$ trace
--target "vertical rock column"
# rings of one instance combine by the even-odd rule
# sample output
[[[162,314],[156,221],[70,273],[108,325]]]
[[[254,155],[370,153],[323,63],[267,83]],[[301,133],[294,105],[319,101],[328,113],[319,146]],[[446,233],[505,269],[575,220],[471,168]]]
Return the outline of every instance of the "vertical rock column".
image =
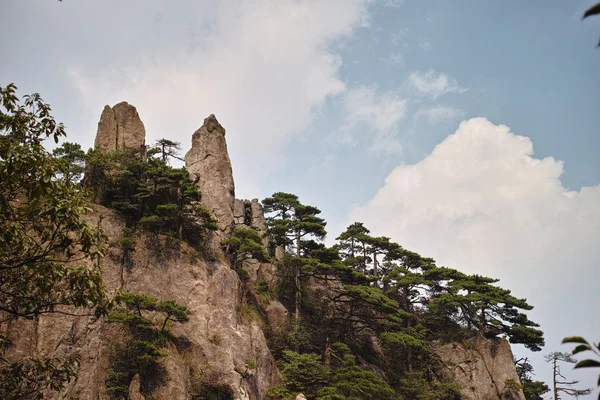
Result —
[[[219,230],[218,235],[222,238],[226,237],[231,231],[234,220],[234,212],[235,194],[231,163],[228,153],[225,137],[225,130],[220,124],[212,113],[204,122],[204,124],[192,135],[192,147],[187,153],[185,157],[186,168],[192,180],[201,192],[201,205],[210,211],[212,216],[216,219]]]
[[[128,148],[138,150],[145,146],[145,139],[146,133],[144,125],[140,118],[136,108],[126,102],[121,102],[112,107],[106,105],[101,115],[95,140],[95,148],[107,152]]]

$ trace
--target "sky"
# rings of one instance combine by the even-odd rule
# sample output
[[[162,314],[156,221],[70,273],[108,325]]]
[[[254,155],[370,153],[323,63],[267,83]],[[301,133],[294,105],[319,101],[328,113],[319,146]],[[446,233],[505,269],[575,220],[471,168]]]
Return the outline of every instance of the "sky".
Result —
[[[319,206],[328,222],[329,244],[350,223],[361,220],[375,235],[388,235],[404,247],[436,259],[438,264],[501,279],[500,284],[536,307],[529,315],[546,332],[546,346],[541,353],[532,354],[520,346],[512,346],[515,353],[533,360],[537,378],[550,382],[550,366],[543,361],[543,353],[571,350],[559,344],[564,336],[577,335],[600,341],[600,271],[600,157],[600,128],[599,18],[581,21],[582,12],[595,2],[591,0],[457,0],[183,0],[175,2],[152,0],[63,0],[4,0],[0,17],[0,86],[15,82],[21,94],[37,92],[53,107],[54,115],[67,126],[68,139],[91,148],[103,105],[127,101],[136,106],[147,130],[147,143],[164,137],[181,142],[185,151],[191,146],[191,135],[212,112],[226,129],[238,198],[264,198],[278,190],[297,194],[303,203]],[[595,386],[594,373],[570,372],[588,386]]]

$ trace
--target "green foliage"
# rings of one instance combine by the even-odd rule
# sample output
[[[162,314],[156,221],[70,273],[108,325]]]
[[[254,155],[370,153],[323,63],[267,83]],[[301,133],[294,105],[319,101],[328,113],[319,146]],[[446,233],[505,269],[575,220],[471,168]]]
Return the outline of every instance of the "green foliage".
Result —
[[[522,390],[522,386],[518,382],[511,378],[512,379],[506,379],[504,383],[505,385],[505,389],[506,389],[510,390],[519,392],[518,391]]]
[[[291,351],[284,351],[283,358],[279,364],[280,370],[285,377],[287,389],[293,392],[301,392],[310,398],[314,396],[318,390],[329,382],[329,372],[326,367],[322,364],[320,355],[314,354],[301,354]]]
[[[275,243],[300,248],[301,253],[288,254],[277,263],[278,299],[289,309],[295,308],[295,324],[287,333],[269,334],[269,346],[286,369],[286,391],[279,388],[281,399],[300,390],[312,391],[309,397],[326,399],[361,398],[361,393],[373,391],[375,387],[384,391],[369,395],[374,398],[398,395],[406,399],[460,399],[459,387],[443,378],[443,365],[427,345],[433,339],[461,341],[477,335],[492,337],[504,335],[513,343],[521,343],[532,350],[539,350],[543,343],[543,334],[524,312],[532,308],[525,300],[514,297],[511,292],[496,286],[498,280],[477,275],[468,275],[453,269],[436,266],[434,260],[404,249],[386,237],[374,237],[362,223],[353,223],[338,238],[338,243],[332,249],[310,240],[294,241],[292,221],[299,203],[296,195],[277,193],[265,201]],[[308,363],[307,354],[312,354],[312,364],[325,360],[329,373],[326,384],[305,373],[298,360]],[[359,379],[365,371],[353,362],[355,356],[361,356],[361,363],[371,363],[383,369],[386,377],[383,385],[368,373]],[[340,357],[329,343],[340,341],[353,344],[351,351]],[[382,356],[364,340],[365,336],[375,337],[383,350]],[[353,389],[354,382],[364,384],[360,393]],[[308,388],[311,379],[321,383]],[[310,372],[320,371],[315,366]],[[336,373],[341,377],[337,382]]]
[[[240,269],[240,266],[244,259],[248,259],[252,258],[262,262],[265,262],[269,260],[268,254],[265,252],[263,240],[259,233],[255,230],[250,228],[236,228],[229,239],[223,240],[222,245],[226,247],[228,252],[232,255],[234,265],[236,269]]]
[[[85,184],[93,190],[95,200],[101,204],[121,212],[126,219],[129,227],[137,226],[155,234],[164,234],[187,240],[190,244],[197,245],[207,230],[216,230],[216,223],[208,211],[199,205],[200,193],[191,181],[185,168],[173,168],[167,164],[169,157],[177,157],[172,142],[161,138],[156,147],[149,149],[146,155],[138,151],[127,149],[107,153],[99,150],[90,150],[85,158],[87,162]]]
[[[356,364],[354,355],[349,354],[350,349],[346,345],[339,343],[333,345],[333,352],[337,354],[337,359],[342,360],[332,367],[333,371],[327,387],[319,391],[317,398],[321,400],[346,399],[368,400],[369,399],[396,399],[397,397],[394,391],[386,381],[373,372],[362,368]]]
[[[129,385],[135,374],[139,374],[141,379],[141,388],[142,394],[149,395],[164,377],[164,370],[158,360],[166,355],[160,350],[170,340],[175,340],[166,330],[168,322],[186,323],[188,319],[186,308],[173,301],[159,301],[158,299],[141,294],[129,293],[118,293],[115,297],[115,304],[123,306],[112,311],[109,315],[109,322],[123,324],[128,327],[131,338],[125,346],[116,346],[111,354],[109,362],[109,372],[106,379],[107,391],[112,399],[126,399]],[[157,323],[149,317],[156,314],[161,314],[162,318]]]
[[[18,400],[22,399],[43,400],[45,390],[59,391],[63,389],[66,383],[73,379],[76,375],[79,362],[78,358],[71,358],[66,360],[53,358],[26,358],[12,363],[3,358],[0,358],[2,365],[0,371],[2,378],[0,385],[0,398],[8,400]],[[5,338],[0,337],[1,344],[7,344]]]
[[[210,342],[215,345],[218,346],[222,343],[222,337],[218,334],[213,334],[209,339]]]
[[[288,394],[302,392],[310,399],[328,400],[337,399],[396,399],[394,391],[386,382],[373,372],[359,367],[355,362],[355,357],[349,354],[349,348],[341,343],[335,343],[332,348],[337,361],[329,370],[321,361],[321,357],[315,353],[301,354],[291,351],[285,351],[280,364],[280,369],[286,380],[286,390],[278,387],[277,396],[271,393],[271,398],[287,398]]]
[[[418,372],[406,373],[400,381],[398,388],[402,400],[461,400],[460,389],[456,383],[443,381],[433,380],[427,377],[430,373]]]
[[[69,182],[79,183],[82,180],[85,169],[85,159],[86,155],[79,144],[76,143],[64,142],[61,146],[53,150],[52,155],[56,158],[61,161],[60,170],[60,174],[59,176]]]
[[[272,387],[268,390],[266,395],[265,400],[296,400],[296,395],[292,393],[284,386],[275,386],[277,387]]]
[[[572,336],[563,339],[562,343],[573,343],[578,344],[572,352],[573,355],[583,352],[587,352],[588,351],[594,353],[594,356],[600,357],[600,343],[591,343],[582,337],[578,336]],[[596,368],[600,367],[600,361],[592,359],[585,359],[576,363],[574,367],[575,369],[582,368]],[[597,384],[600,388],[600,374],[598,378]]]
[[[528,381],[522,382],[522,387],[524,395],[526,400],[544,400],[544,394],[550,391],[550,389],[544,382],[540,381],[526,380]]]
[[[295,247],[297,256],[306,255],[307,246],[305,237],[313,237],[320,240],[326,235],[325,227],[326,223],[322,218],[317,216],[322,212],[314,206],[304,205],[299,201],[297,196],[289,193],[277,192],[270,197],[263,200],[264,211],[267,216],[267,223],[269,227],[269,232],[273,239],[276,245],[289,246]]]
[[[260,315],[254,306],[247,304],[242,304],[237,308],[236,313],[238,319],[243,322],[248,324],[254,322],[258,322],[262,321]]]
[[[84,215],[91,209],[85,194],[76,184],[76,170],[67,170],[65,159],[77,154],[76,148],[65,145],[57,153],[61,159],[55,157],[46,151],[43,145],[44,140],[51,138],[56,142],[65,134],[64,127],[51,116],[51,108],[36,94],[25,96],[22,105],[16,95],[16,86],[0,87],[0,280],[2,287],[0,294],[0,332],[6,322],[20,317],[31,319],[39,315],[59,311],[64,306],[93,308],[104,305],[105,293],[98,262],[106,251],[106,240],[98,229],[85,220]],[[59,390],[74,374],[74,365],[67,360],[63,364],[57,360],[40,358],[13,362],[1,357],[0,362],[0,398],[39,398],[42,390]],[[11,342],[0,336],[0,345],[6,349]],[[99,314],[103,311],[101,307],[96,309]]]

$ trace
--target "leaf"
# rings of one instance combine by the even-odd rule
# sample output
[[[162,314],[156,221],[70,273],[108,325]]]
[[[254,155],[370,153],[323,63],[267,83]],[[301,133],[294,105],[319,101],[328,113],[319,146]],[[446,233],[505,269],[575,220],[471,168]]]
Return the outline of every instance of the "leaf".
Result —
[[[593,349],[588,345],[585,345],[581,344],[583,345],[578,345],[572,352],[573,356],[574,355],[581,352],[591,350]]]
[[[587,10],[586,10],[582,18],[583,19],[585,19],[587,17],[600,14],[600,3],[598,3]]]
[[[580,343],[589,345],[589,344],[583,337],[577,336],[570,336],[572,337],[567,337],[563,339],[562,344],[569,343]]]
[[[596,367],[600,367],[600,362],[595,360],[587,359],[588,360],[583,360],[577,363],[574,368],[583,368]]]

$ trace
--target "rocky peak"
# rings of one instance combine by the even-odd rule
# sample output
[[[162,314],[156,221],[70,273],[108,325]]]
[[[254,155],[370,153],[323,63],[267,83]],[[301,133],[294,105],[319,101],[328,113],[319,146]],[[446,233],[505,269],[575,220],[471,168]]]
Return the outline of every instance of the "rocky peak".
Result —
[[[200,190],[201,196],[201,204],[211,212],[216,221],[222,236],[230,232],[234,222],[234,217],[233,213],[235,200],[235,193],[231,162],[228,154],[224,128],[219,123],[215,116],[211,115],[205,119],[203,125],[192,135],[192,146],[185,156],[185,164],[192,180]]]
[[[145,137],[146,133],[144,125],[140,118],[136,108],[126,102],[121,102],[112,107],[106,105],[101,115],[95,140],[95,148],[107,152],[126,148],[133,149],[139,149],[145,146]]]

